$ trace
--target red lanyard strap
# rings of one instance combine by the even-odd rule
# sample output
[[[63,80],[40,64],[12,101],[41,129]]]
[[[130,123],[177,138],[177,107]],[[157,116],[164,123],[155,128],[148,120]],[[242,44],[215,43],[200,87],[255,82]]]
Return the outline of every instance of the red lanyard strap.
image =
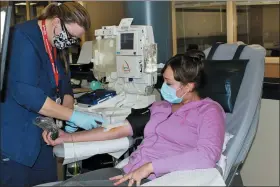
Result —
[[[55,61],[56,57],[57,53],[56,55],[57,52],[55,47],[53,47],[54,56],[53,58],[52,51],[50,46],[50,42],[48,40],[46,28],[45,20],[42,20],[42,25],[43,37],[46,50],[46,51],[48,54],[52,67],[53,73],[54,73],[55,81],[57,88],[58,90],[59,74],[57,68],[55,66]]]

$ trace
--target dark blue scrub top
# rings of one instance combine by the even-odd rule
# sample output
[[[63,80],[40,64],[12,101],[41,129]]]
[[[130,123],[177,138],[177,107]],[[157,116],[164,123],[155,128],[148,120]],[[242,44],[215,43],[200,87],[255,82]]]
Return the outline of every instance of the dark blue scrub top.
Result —
[[[32,166],[35,162],[40,151],[43,140],[41,136],[42,130],[33,124],[32,120],[36,118],[47,97],[55,100],[56,96],[55,86],[55,80],[50,61],[45,49],[42,36],[41,31],[37,23],[37,19],[14,26],[11,30],[9,42],[10,40],[8,59],[7,77],[5,102],[0,104],[1,146],[1,153],[5,156],[9,157],[10,159],[27,166]],[[66,75],[62,63],[58,60],[55,61],[59,72],[59,85],[61,99],[66,94],[73,95],[70,82],[70,74]]]

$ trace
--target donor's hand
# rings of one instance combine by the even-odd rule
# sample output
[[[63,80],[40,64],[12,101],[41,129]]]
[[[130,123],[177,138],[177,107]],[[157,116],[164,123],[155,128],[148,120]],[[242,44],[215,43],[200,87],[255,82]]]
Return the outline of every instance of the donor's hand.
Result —
[[[42,136],[47,145],[51,145],[53,146],[61,144],[65,142],[70,142],[71,140],[71,136],[70,134],[63,131],[59,129],[59,134],[57,139],[53,140],[52,141],[51,135],[52,134],[47,131],[43,131]]]

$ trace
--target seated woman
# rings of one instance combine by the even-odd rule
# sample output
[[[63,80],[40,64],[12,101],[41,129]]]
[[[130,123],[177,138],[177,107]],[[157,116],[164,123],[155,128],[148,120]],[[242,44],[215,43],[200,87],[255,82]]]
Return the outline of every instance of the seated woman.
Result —
[[[61,183],[60,185],[75,184],[79,184],[95,186],[124,184],[130,186],[136,183],[138,185],[161,176],[170,172],[181,170],[190,170],[206,168],[214,168],[221,155],[225,131],[225,114],[222,107],[219,104],[208,98],[200,98],[198,91],[203,84],[204,66],[202,61],[205,56],[203,52],[196,50],[191,50],[183,54],[177,55],[171,58],[166,64],[163,71],[164,82],[161,89],[161,94],[165,101],[154,102],[149,109],[150,115],[146,126],[142,128],[144,135],[144,139],[141,145],[131,155],[128,163],[123,169],[111,168],[102,169],[79,175]],[[46,142],[53,145],[64,142],[103,140],[135,135],[141,132],[141,127],[136,125],[135,121],[140,119],[145,121],[143,115],[147,112],[143,111],[131,118],[128,116],[126,125],[104,133],[102,128],[89,131],[74,133],[70,135],[62,132],[58,140],[52,141],[45,131],[43,135]]]

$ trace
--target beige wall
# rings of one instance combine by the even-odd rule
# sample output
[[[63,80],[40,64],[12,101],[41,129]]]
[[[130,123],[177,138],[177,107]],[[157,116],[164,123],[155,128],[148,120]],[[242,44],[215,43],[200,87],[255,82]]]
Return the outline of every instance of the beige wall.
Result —
[[[94,37],[94,30],[99,29],[103,26],[118,25],[122,18],[124,18],[124,3],[121,1],[85,1],[85,6],[89,13],[91,18],[92,25],[90,31],[86,33],[85,40],[88,41],[93,39]]]
[[[220,35],[226,35],[226,13],[214,12],[176,12],[176,17],[177,25],[176,23],[177,34],[177,38],[184,37],[184,36],[191,37],[215,36]]]
[[[6,1],[0,1],[0,7],[5,6],[9,5],[8,4],[8,2]]]
[[[237,21],[238,25],[237,29],[237,33],[240,34],[245,34],[249,32],[246,30],[251,29],[249,28],[247,29],[247,20],[249,17],[249,15],[245,12],[240,12],[239,14],[238,12]]]
[[[259,125],[256,137],[253,144],[251,149],[242,169],[241,174],[243,180],[244,186],[279,186],[279,101],[273,100],[263,99],[262,101],[260,117]]]
[[[226,30],[227,26],[226,21],[226,14],[225,12],[219,13],[221,12],[178,12],[176,13],[177,27],[177,37],[184,37],[185,35],[189,37],[209,36],[226,35]],[[238,23],[241,23],[238,27],[238,34],[243,34],[247,33],[247,14],[245,13],[239,13],[237,19],[238,17]]]
[[[226,13],[212,12],[176,12],[177,32],[177,38],[183,37],[185,36],[192,37],[207,36],[226,35]],[[263,35],[263,42],[265,43],[274,41],[278,39],[279,41],[279,7],[272,6],[263,6],[262,8],[263,14],[262,12],[263,17],[262,26],[260,25],[263,29],[262,31]],[[247,22],[248,16],[246,12],[238,13],[238,34],[244,34],[248,33],[247,28]]]
[[[273,45],[273,42],[279,42],[279,21],[280,23],[279,14],[279,6],[277,7],[273,7],[269,6],[263,8],[263,42],[269,46],[269,45]]]

